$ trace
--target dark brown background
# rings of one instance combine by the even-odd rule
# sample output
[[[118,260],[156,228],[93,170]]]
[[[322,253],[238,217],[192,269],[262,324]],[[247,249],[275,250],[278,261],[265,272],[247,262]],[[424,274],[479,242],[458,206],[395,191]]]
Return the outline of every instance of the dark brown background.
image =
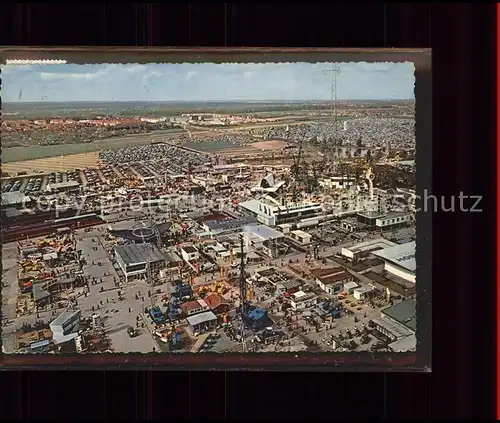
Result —
[[[9,372],[0,374],[0,416],[6,419],[61,418],[213,419],[266,418],[342,419],[357,418],[490,418],[494,416],[495,334],[495,160],[496,156],[495,123],[495,95],[496,13],[494,4],[362,4],[336,5],[196,4],[150,5],[145,4],[87,5],[1,4],[0,9],[0,42],[5,45],[91,45],[336,47],[432,47],[434,100],[433,166],[435,195],[456,195],[461,191],[483,196],[483,213],[438,213],[434,216],[433,263],[433,374],[238,373],[194,372]]]

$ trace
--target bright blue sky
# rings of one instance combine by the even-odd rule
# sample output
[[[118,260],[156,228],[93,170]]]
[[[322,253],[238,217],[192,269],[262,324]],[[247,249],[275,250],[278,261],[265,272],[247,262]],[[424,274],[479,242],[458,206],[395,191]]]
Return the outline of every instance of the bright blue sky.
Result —
[[[137,65],[108,64],[100,65],[7,65],[2,68],[2,101],[7,102],[17,102],[22,91],[21,101],[153,101],[195,101],[308,100],[330,100],[332,74],[324,71],[332,68],[332,64],[322,63],[210,64],[202,64],[157,64]],[[414,63],[359,63],[339,63],[341,72],[337,79],[338,99],[414,99]]]

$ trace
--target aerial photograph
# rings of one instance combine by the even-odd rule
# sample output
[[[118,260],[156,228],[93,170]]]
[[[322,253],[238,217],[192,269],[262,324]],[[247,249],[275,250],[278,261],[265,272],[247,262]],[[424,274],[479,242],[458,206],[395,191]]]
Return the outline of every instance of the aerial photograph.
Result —
[[[416,222],[414,65],[410,62],[338,62],[332,63],[190,63],[73,65],[69,64],[9,64],[2,67],[2,149],[1,189],[2,237],[1,336],[2,354],[34,354],[143,353],[171,354],[408,352],[416,350]]]

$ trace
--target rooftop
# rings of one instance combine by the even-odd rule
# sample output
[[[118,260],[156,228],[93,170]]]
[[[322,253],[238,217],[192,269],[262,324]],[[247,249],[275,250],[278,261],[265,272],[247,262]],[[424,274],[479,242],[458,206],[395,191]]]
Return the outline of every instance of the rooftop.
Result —
[[[290,280],[283,281],[282,284],[285,289],[288,290],[300,287],[303,284],[298,280],[294,279],[290,279]]]
[[[308,293],[301,291],[299,291],[293,294],[294,299],[292,299],[296,302],[300,302],[315,298],[316,296],[316,295],[312,293]]]
[[[228,302],[221,294],[217,293],[213,293],[208,295],[204,298],[204,302],[208,305],[209,308],[213,309],[218,307],[219,305],[224,304],[229,304]]]
[[[165,259],[161,251],[153,244],[147,243],[141,244],[130,244],[118,246],[115,247],[115,251],[117,255],[121,258],[126,265],[141,263],[148,263],[161,261]]]
[[[374,291],[375,287],[374,286],[366,285],[365,286],[361,286],[354,289],[356,292],[361,293],[366,293]]]
[[[303,238],[308,237],[312,236],[311,235],[304,231],[300,230],[295,230],[290,232],[295,235]]]
[[[392,334],[397,338],[405,337],[413,334],[406,327],[400,324],[388,319],[388,318],[384,316],[379,319],[371,319],[375,324],[382,327]]]
[[[187,312],[202,308],[206,308],[208,306],[206,302],[203,300],[196,300],[192,301],[189,301],[183,304],[182,303],[181,309],[185,312]]]
[[[203,221],[203,225],[207,227],[211,230],[219,230],[236,229],[241,227],[241,226],[256,222],[254,218],[250,216],[243,216],[245,217],[235,219],[215,220],[207,220]]]
[[[416,247],[416,243],[415,241],[407,243],[393,246],[373,253],[375,255],[385,260],[389,261],[406,269],[412,272],[415,272],[416,268],[415,251]]]
[[[397,304],[386,309],[382,310],[382,314],[387,316],[414,331],[416,330],[416,300],[410,299],[401,302]]]
[[[356,282],[352,281],[350,282],[345,283],[344,288],[347,289],[355,288],[359,285]]]
[[[200,313],[193,316],[187,317],[187,321],[190,326],[194,326],[208,322],[212,321],[217,320],[217,316],[212,312],[210,311],[205,311],[207,312]]]
[[[1,205],[4,206],[9,206],[30,202],[31,200],[32,199],[21,192],[17,191],[18,192],[10,192],[2,193],[1,196]]]
[[[282,233],[264,225],[249,225],[242,228],[244,232],[258,237],[264,240],[268,240],[284,238]]]
[[[76,181],[68,181],[66,182],[52,183],[48,184],[47,188],[49,189],[53,189],[68,188],[77,187],[81,185]]]
[[[168,251],[170,252],[165,253],[165,258],[168,263],[177,263],[182,261],[182,260],[175,252],[171,251]]]
[[[187,245],[189,246],[183,246],[182,248],[185,252],[189,254],[193,254],[197,252],[198,251],[195,247],[191,246]]]
[[[354,253],[358,252],[371,251],[375,249],[383,249],[395,246],[398,244],[382,238],[377,238],[379,239],[374,239],[359,243],[351,247],[344,247],[345,249],[353,252]]]
[[[417,348],[416,347],[417,340],[415,335],[413,334],[412,334],[397,340],[388,345],[390,346],[389,347],[392,351],[397,352],[402,352],[413,351]]]
[[[56,317],[52,322],[49,323],[52,325],[62,325],[75,316],[81,314],[80,310],[73,310],[71,311],[67,311],[63,312]]]
[[[329,285],[352,277],[353,276],[342,267],[334,267],[336,268],[320,269],[315,269],[310,272],[325,285]]]

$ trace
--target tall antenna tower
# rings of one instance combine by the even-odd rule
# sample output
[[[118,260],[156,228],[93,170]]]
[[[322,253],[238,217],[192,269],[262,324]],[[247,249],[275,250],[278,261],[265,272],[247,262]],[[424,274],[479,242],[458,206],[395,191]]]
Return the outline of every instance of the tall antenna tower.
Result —
[[[327,161],[335,146],[338,136],[338,105],[337,82],[337,77],[340,73],[340,66],[336,63],[332,64],[332,68],[323,72],[329,73],[332,75],[331,88],[331,113],[334,126],[334,145],[329,145],[329,141],[327,137],[325,137],[323,149],[324,157]]]
[[[247,351],[245,336],[245,321],[247,313],[247,284],[245,272],[245,268],[244,247],[245,242],[244,235],[240,233],[240,251],[241,255],[240,262],[240,274],[239,278],[240,288],[240,320],[239,335],[241,336],[241,340],[243,352]]]
[[[152,223],[152,227],[154,231],[156,240],[157,247],[160,248],[162,247],[160,230],[159,229],[157,222],[153,221]]]

